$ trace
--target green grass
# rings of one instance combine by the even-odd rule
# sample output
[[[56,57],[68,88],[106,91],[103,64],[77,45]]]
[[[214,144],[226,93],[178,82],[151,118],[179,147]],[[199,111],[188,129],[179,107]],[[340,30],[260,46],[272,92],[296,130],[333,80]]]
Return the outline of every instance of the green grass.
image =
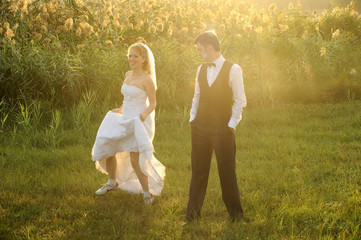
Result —
[[[72,128],[63,123],[55,132],[41,130],[29,133],[21,130],[2,132],[0,138],[0,239],[7,239],[360,239],[361,233],[361,170],[361,102],[309,105],[287,105],[270,108],[259,108],[247,109],[236,133],[237,145],[237,172],[243,207],[249,224],[231,223],[222,200],[216,162],[212,162],[209,183],[201,220],[186,228],[180,227],[184,219],[191,173],[190,166],[190,131],[187,121],[188,108],[175,111],[158,110],[156,135],[154,142],[157,157],[167,168],[164,191],[152,206],[144,206],[141,195],[132,195],[120,190],[98,197],[93,192],[108,178],[96,170],[90,156],[91,149],[101,117],[84,128]],[[57,144],[51,145],[53,137]]]

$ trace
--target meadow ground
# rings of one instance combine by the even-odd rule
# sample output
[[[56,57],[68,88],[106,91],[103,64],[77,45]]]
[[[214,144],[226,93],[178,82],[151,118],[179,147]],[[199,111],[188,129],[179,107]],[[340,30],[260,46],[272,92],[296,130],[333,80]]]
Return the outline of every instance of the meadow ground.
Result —
[[[236,132],[237,148],[237,167],[238,181],[247,223],[231,223],[222,200],[216,163],[213,158],[208,188],[201,220],[185,228],[181,227],[185,214],[191,173],[190,164],[190,132],[187,108],[174,111],[157,109],[155,145],[156,157],[167,167],[164,191],[151,206],[144,206],[140,195],[130,195],[120,189],[100,197],[93,193],[108,178],[96,170],[90,156],[91,149],[101,117],[84,128],[60,127],[55,135],[52,131],[28,132],[19,130],[2,133],[0,139],[0,239],[7,239],[286,239],[360,239],[361,233],[361,176],[361,101],[348,103],[304,105],[286,105],[269,108],[255,108],[246,110]]]

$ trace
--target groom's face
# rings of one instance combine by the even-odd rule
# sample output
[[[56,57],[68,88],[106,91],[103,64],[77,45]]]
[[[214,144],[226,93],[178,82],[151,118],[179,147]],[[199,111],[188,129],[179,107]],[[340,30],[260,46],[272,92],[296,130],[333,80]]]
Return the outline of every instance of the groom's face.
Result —
[[[197,42],[196,46],[198,54],[198,56],[204,59],[205,61],[209,61],[210,54],[211,50],[210,48],[212,47],[211,45],[207,45],[205,46],[198,42]]]

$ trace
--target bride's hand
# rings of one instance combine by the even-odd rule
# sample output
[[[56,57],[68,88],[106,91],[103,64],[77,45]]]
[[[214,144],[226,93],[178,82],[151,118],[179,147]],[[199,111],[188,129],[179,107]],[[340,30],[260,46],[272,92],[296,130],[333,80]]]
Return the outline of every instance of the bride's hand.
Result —
[[[116,113],[122,114],[121,113],[121,109],[119,108],[114,108],[116,109],[112,109],[111,112]]]
[[[146,120],[144,119],[146,119],[148,115],[143,113],[141,114],[139,114],[140,119],[142,122]]]

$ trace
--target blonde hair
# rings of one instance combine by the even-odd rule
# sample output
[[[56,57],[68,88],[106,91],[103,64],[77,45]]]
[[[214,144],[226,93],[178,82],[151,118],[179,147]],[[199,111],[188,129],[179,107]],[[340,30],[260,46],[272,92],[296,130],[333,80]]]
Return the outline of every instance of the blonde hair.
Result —
[[[143,70],[149,74],[151,74],[151,65],[150,67],[148,52],[146,48],[143,43],[133,43],[128,49],[128,55],[131,49],[133,49],[137,50],[137,51],[140,55],[140,56],[144,58],[145,60],[143,64]]]

